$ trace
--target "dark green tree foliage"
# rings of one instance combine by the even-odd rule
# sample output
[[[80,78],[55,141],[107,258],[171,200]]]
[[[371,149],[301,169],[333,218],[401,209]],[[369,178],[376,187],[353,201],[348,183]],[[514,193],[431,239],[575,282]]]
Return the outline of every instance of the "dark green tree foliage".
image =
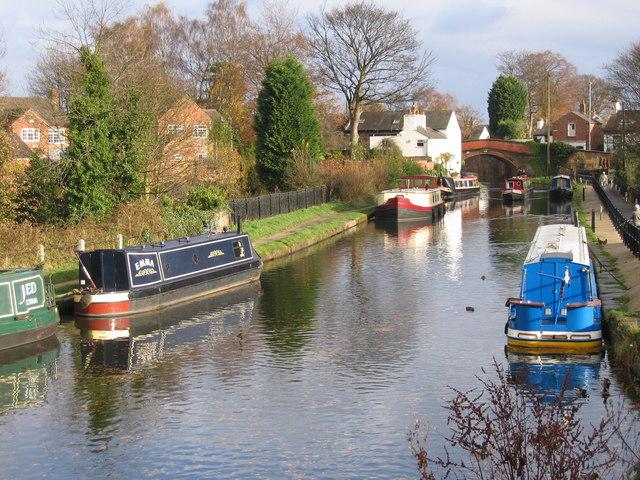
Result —
[[[516,77],[509,75],[500,75],[494,82],[488,96],[488,104],[489,128],[492,135],[497,135],[500,130],[499,125],[500,121],[511,121],[517,125],[524,119],[524,114],[527,103],[527,89]]]
[[[40,224],[55,223],[63,216],[64,210],[63,197],[64,193],[63,164],[59,162],[52,162],[47,158],[34,154],[31,158],[25,172],[24,178],[18,190],[16,201],[16,217],[18,221],[27,221]]]
[[[268,64],[265,70],[265,76],[257,100],[257,110],[255,120],[255,129],[257,134],[256,157],[258,170],[263,181],[271,188],[284,186],[285,173],[292,159],[294,150],[304,149],[311,159],[318,160],[322,153],[322,145],[321,128],[313,101],[313,86],[302,66],[298,60],[290,56],[275,59]]]
[[[66,153],[69,159],[68,166],[65,200],[69,218],[75,222],[88,215],[102,216],[115,206],[117,198],[112,170],[116,155],[116,149],[112,131],[114,122],[113,118],[115,105],[110,89],[111,83],[103,64],[97,55],[83,47],[80,52],[84,73],[79,90],[72,95],[69,102],[69,139],[70,145]]]

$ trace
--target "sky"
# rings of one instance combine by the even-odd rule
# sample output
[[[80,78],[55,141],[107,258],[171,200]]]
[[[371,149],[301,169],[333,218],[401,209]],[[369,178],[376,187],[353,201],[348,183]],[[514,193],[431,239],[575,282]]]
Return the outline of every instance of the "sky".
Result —
[[[577,67],[579,73],[604,74],[602,67],[640,38],[637,23],[640,18],[640,0],[514,0],[380,0],[379,4],[400,12],[413,23],[425,49],[431,50],[437,58],[432,77],[440,91],[453,94],[463,103],[470,104],[486,115],[486,100],[488,91],[497,74],[497,53],[511,49],[552,50],[562,54]],[[6,55],[0,62],[0,67],[7,72],[10,93],[14,95],[28,95],[28,73],[35,63],[44,44],[39,33],[43,28],[65,29],[65,23],[55,13],[55,0],[0,0],[0,31],[6,43]],[[203,15],[208,0],[165,0],[166,4],[177,14],[193,17]],[[327,8],[346,3],[334,0],[289,0],[289,5],[298,9],[302,23],[305,14],[319,11],[324,4]],[[146,4],[158,3],[141,0],[130,0],[129,13],[134,13]],[[261,0],[246,0],[251,15],[259,11]]]

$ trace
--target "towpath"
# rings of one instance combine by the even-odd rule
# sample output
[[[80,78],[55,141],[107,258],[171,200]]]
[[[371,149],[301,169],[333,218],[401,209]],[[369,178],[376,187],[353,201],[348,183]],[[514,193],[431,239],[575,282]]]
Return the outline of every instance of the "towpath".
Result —
[[[618,270],[613,274],[623,279],[628,289],[625,291],[615,287],[615,281],[604,281],[601,274],[601,291],[605,305],[610,305],[614,297],[626,293],[629,297],[628,307],[630,312],[640,311],[640,262],[624,244],[592,186],[585,186],[585,198],[582,207],[587,215],[587,223],[586,228],[590,226],[592,209],[596,212],[595,217],[595,233],[599,240],[600,248],[613,257]],[[613,190],[607,190],[613,203],[626,217],[630,218],[633,211],[633,206],[625,202],[623,197]],[[602,256],[598,257],[605,265],[610,262]]]

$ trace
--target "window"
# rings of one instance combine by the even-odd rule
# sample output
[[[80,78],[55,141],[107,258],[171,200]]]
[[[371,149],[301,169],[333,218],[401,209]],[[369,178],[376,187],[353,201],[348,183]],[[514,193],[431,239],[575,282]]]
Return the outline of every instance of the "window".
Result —
[[[241,258],[245,256],[244,247],[241,241],[235,241],[234,243],[233,241],[233,246],[234,254],[235,258]]]
[[[208,156],[207,153],[199,153],[197,156],[197,161],[201,162],[206,161]]]
[[[21,139],[25,142],[36,142],[40,141],[40,130],[36,128],[23,128],[21,134]]]
[[[167,128],[169,133],[172,134],[177,134],[182,132],[183,130],[183,125],[179,124],[169,124]]]
[[[575,137],[576,135],[576,124],[574,123],[569,123],[567,127],[567,135],[570,137]]]
[[[48,130],[48,144],[64,144],[66,139],[66,132],[64,128],[53,128]]]
[[[181,162],[183,159],[182,155],[180,154],[175,154],[174,156],[174,160],[177,162]]]
[[[208,134],[208,129],[206,125],[196,125],[194,128],[194,137],[199,138],[206,138]]]
[[[420,147],[424,147],[424,140],[417,140],[417,146]]]

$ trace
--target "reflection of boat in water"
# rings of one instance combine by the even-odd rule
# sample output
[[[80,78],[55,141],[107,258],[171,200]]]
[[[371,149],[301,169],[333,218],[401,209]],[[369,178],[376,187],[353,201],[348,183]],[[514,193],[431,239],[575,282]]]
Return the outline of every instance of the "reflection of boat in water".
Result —
[[[55,335],[43,340],[0,352],[0,416],[14,409],[27,408],[40,405],[45,401],[47,389],[47,381],[48,367],[54,363],[58,356],[60,344]]]
[[[587,245],[585,228],[562,224],[539,226],[522,268],[521,288],[518,298],[508,298],[506,305],[509,309],[509,315],[505,330],[509,347],[537,349],[541,353],[564,352],[583,353],[599,351],[602,345],[601,308],[595,276]]]
[[[130,369],[156,360],[163,356],[174,352],[188,345],[192,346],[214,336],[223,336],[247,326],[250,322],[260,289],[258,285],[254,284],[221,293],[219,295],[168,308],[156,313],[136,315],[133,322],[130,317],[98,318],[77,317],[75,322],[83,338],[81,347],[84,365],[123,369]]]
[[[571,216],[573,212],[573,205],[571,201],[553,200],[549,198],[549,214],[554,215],[562,215]]]
[[[397,238],[397,246],[410,245],[419,247],[428,245],[432,243],[435,237],[434,233],[440,230],[440,224],[432,224],[431,222],[419,221],[414,221],[410,222],[375,222],[376,229],[382,229],[388,234]],[[396,245],[394,240],[393,246]]]
[[[505,354],[509,363],[508,379],[511,383],[543,395],[547,398],[554,398],[564,391],[563,398],[569,399],[581,396],[593,389],[599,379],[599,371],[603,356],[601,353],[582,355],[539,355],[515,352],[510,350]]]
[[[526,202],[514,203],[503,203],[503,208],[505,216],[515,216],[524,215],[528,213],[529,208],[529,204],[525,201]]]

